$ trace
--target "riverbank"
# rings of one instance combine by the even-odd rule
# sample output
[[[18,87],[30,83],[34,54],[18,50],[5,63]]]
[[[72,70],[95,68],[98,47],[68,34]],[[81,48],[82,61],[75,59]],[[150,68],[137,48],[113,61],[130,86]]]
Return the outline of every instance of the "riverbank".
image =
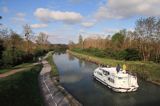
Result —
[[[106,58],[102,58],[94,56],[90,55],[92,54],[86,53],[80,53],[73,51],[67,50],[67,52],[81,59],[85,59],[84,60],[92,62],[97,64],[101,64],[105,66],[108,65],[113,66],[117,66],[115,65],[120,64],[121,66],[125,63],[127,65],[127,69],[131,72],[136,73],[138,76],[139,77],[147,81],[151,82],[155,84],[160,85],[160,66],[159,64],[151,63],[147,63],[139,61],[125,61],[110,59]]]
[[[51,67],[51,77],[58,77],[59,75],[58,71],[55,64],[54,65],[53,56],[54,52],[52,51],[48,53],[45,58],[47,60]]]
[[[39,76],[39,80],[40,86],[45,102],[46,105],[49,106],[58,105],[62,106],[60,105],[71,106],[81,106],[81,104],[68,93],[61,85],[59,81],[59,76],[58,71],[55,64],[54,65],[53,56],[53,52],[49,52],[44,58],[44,59],[48,60],[46,61],[41,62],[43,63],[43,68]]]
[[[0,80],[0,102],[1,106],[42,106],[43,104],[43,99],[41,97],[40,91],[38,83],[38,78],[37,80],[40,71],[42,67],[41,65],[37,65],[24,69],[24,71],[19,72],[9,76],[5,77],[1,79]]]

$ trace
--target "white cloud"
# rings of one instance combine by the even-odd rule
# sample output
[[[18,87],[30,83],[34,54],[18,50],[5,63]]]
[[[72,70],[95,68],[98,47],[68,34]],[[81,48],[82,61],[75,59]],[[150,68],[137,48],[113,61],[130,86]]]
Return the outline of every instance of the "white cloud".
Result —
[[[159,13],[160,7],[160,0],[108,0],[105,4],[100,6],[95,15],[96,18],[99,19],[119,19],[126,18],[134,16],[160,16],[160,11]]]
[[[4,13],[8,13],[9,11],[8,7],[5,6],[1,8],[1,11]]]
[[[76,39],[76,37],[72,35],[68,35],[56,33],[49,33],[48,35],[48,39],[51,43],[56,44],[60,43],[65,44],[67,44],[70,40],[75,41]]]
[[[91,27],[95,25],[95,22],[82,22],[81,25],[85,27]]]
[[[20,13],[22,12],[18,13],[15,15],[18,17],[25,17],[27,15],[24,13]]]
[[[13,23],[25,23],[26,21],[25,16],[27,15],[24,13],[16,13],[15,17],[12,18]]]
[[[65,23],[73,24],[81,22],[81,21],[83,18],[83,16],[79,13],[74,12],[70,12],[66,11],[67,12],[57,11],[51,10],[43,8],[38,8],[34,13],[35,16],[40,20],[45,22],[56,21],[61,21]]]
[[[78,37],[77,36],[77,32],[74,31],[76,31],[74,27],[73,26],[64,24],[63,26],[57,27],[55,28],[51,31],[42,31],[45,32],[48,36],[48,40],[52,43],[56,44],[58,43],[65,44],[69,44],[67,43],[71,40],[72,41],[77,41]]]
[[[49,26],[46,24],[32,24],[31,27],[34,28],[44,28]]]
[[[108,35],[112,35],[120,31],[120,29],[116,28],[118,29],[114,28],[106,28],[104,29],[104,33],[106,33]]]

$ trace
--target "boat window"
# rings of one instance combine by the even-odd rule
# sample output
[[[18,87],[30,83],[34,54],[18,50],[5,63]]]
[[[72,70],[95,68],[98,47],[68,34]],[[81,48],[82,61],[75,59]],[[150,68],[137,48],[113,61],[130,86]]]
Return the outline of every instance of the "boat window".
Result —
[[[109,77],[108,80],[113,83],[114,83],[114,79],[113,79]]]
[[[102,73],[98,72],[96,73],[102,76]]]
[[[124,79],[122,77],[118,77],[118,79]]]
[[[108,74],[109,76],[109,72],[103,70],[103,74],[107,76]]]

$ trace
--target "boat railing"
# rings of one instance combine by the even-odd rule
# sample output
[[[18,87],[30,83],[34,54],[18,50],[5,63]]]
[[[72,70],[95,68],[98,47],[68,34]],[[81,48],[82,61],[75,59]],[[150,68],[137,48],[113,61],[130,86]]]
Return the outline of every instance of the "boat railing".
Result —
[[[128,74],[133,76],[137,76],[137,74],[133,72],[131,72],[127,70],[126,73],[128,73]]]
[[[110,68],[111,66],[107,64],[108,65],[100,64],[99,63],[99,67],[105,67]]]

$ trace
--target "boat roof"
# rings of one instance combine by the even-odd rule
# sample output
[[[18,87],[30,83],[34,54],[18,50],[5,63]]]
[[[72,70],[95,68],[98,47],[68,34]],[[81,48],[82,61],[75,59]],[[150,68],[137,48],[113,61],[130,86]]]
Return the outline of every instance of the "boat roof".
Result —
[[[100,67],[101,70],[106,71],[115,76],[120,77],[128,77],[128,74],[127,73],[123,73],[122,70],[117,73],[116,67],[108,67],[110,68],[106,67]]]

